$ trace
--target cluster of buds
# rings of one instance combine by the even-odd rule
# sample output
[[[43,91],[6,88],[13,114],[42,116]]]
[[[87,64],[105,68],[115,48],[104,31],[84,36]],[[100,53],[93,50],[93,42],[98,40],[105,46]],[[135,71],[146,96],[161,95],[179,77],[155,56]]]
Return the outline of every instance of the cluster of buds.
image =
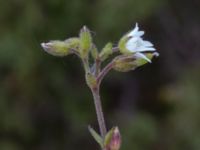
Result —
[[[152,58],[159,55],[151,42],[143,40],[142,36],[144,35],[144,31],[140,31],[137,23],[135,27],[132,31],[131,31],[124,35],[119,41],[117,46],[113,48],[113,44],[111,43],[106,44],[104,48],[99,52],[94,43],[93,42],[91,34],[89,29],[85,26],[81,29],[79,36],[80,37],[75,37],[62,41],[57,40],[48,42],[46,43],[42,43],[41,45],[47,53],[48,53],[55,56],[59,56],[61,57],[66,56],[70,54],[75,54],[79,56],[85,63],[87,71],[88,72],[94,75],[96,70],[100,71],[100,65],[103,61],[105,61],[108,57],[114,53],[118,52],[119,55],[114,58],[112,62],[113,63],[112,68],[113,69],[118,71],[125,72],[132,70],[147,63],[151,63]],[[94,63],[98,62],[99,66],[92,65],[91,69],[90,66],[89,58],[90,54],[91,54]],[[99,67],[99,68],[95,68],[95,67]]]
[[[103,150],[120,150],[121,140],[119,130],[116,126],[109,131],[107,133],[104,121],[103,114],[101,109],[99,95],[94,95],[98,93],[99,87],[102,80],[107,73],[112,69],[117,70],[115,71],[125,72],[133,70],[147,63],[150,63],[154,56],[159,56],[159,55],[151,42],[143,40],[144,31],[139,30],[138,24],[136,24],[135,28],[127,33],[121,38],[116,46],[109,42],[104,47],[100,52],[96,46],[93,42],[92,36],[90,31],[85,25],[80,31],[80,36],[67,39],[62,41],[58,40],[51,41],[46,43],[42,43],[41,45],[46,52],[54,56],[64,57],[70,54],[74,54],[78,56],[81,60],[85,69],[85,73],[86,81],[92,92],[97,102],[95,102],[97,114],[98,119],[101,133],[101,136],[95,132],[92,128],[88,128],[95,139],[99,144]],[[102,69],[102,63],[112,55],[112,54],[116,53],[114,58],[106,65]]]

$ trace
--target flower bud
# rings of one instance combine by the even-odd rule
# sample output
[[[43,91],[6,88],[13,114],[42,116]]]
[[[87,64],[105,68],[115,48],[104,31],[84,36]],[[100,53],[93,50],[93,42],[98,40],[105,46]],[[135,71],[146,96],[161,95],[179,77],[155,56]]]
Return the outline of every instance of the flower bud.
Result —
[[[137,65],[134,60],[136,60],[132,57],[134,56],[122,56],[124,55],[117,57],[114,61],[113,69],[120,72],[127,72],[131,70],[134,70],[137,66]]]
[[[73,38],[66,39],[65,41],[66,45],[67,43],[69,47],[73,49],[77,49],[79,47],[80,43],[80,42],[79,38],[75,37],[71,37]]]
[[[105,138],[105,145],[106,149],[111,150],[119,150],[121,146],[121,137],[118,127],[115,127],[111,129],[107,134]]]
[[[103,49],[102,50],[100,54],[100,57],[102,61],[103,61],[109,57],[109,55],[111,55],[113,53],[112,48],[112,43],[107,43]]]
[[[84,57],[88,56],[89,51],[92,45],[92,38],[91,34],[89,30],[85,25],[81,30],[80,33],[80,53],[83,58],[86,58]]]
[[[149,63],[151,63],[151,59],[152,60],[154,56],[156,57],[160,55],[156,52],[153,53],[148,53],[144,54],[138,53],[131,55],[122,55],[115,58],[114,62],[113,69],[120,72],[126,72],[136,69],[136,68],[146,64]]]
[[[110,149],[111,150],[119,150],[121,145],[121,137],[118,127],[114,127],[116,128],[114,129],[112,137],[109,145]]]
[[[71,49],[75,49],[79,44],[79,42],[78,38],[71,38],[69,39],[68,39],[64,41],[58,41],[58,40],[47,42],[49,43],[41,43],[41,45],[46,52],[54,56],[57,56],[62,57],[67,55],[71,53],[72,53]]]

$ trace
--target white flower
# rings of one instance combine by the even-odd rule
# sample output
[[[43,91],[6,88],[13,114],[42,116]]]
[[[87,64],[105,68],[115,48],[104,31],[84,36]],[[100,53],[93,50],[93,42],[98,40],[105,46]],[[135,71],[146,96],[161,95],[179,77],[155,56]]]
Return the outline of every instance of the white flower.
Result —
[[[143,40],[142,37],[144,35],[144,31],[139,31],[139,28],[137,22],[136,25],[134,29],[127,34],[127,35],[129,39],[126,44],[126,49],[133,53],[135,53],[135,56],[139,58],[142,58],[148,61],[149,62],[151,62],[151,60],[146,57],[142,52],[146,52],[150,51],[153,52],[157,50],[154,48],[152,43],[148,41]]]

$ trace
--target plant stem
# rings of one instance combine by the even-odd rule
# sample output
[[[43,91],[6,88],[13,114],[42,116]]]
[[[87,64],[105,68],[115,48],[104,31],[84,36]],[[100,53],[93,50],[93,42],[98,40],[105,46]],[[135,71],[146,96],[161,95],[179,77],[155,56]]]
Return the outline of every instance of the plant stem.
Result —
[[[113,53],[120,51],[119,50],[119,48],[117,47],[113,47],[112,49]]]
[[[107,133],[107,132],[104,116],[103,112],[102,107],[100,96],[100,95],[99,91],[101,82],[105,75],[113,68],[114,62],[115,61],[112,61],[108,64],[100,71],[101,61],[98,59],[96,59],[95,64],[94,63],[95,68],[94,72],[96,80],[96,84],[94,85],[89,85],[90,88],[92,92],[95,106],[96,114],[97,114],[97,118],[99,126],[101,137],[104,139]],[[105,147],[103,148],[101,149],[103,150],[109,150]]]
[[[86,73],[90,72],[89,64],[88,59],[89,58],[86,58],[82,59],[82,60],[84,67]]]
[[[99,125],[100,131],[102,138],[104,138],[107,132],[104,118],[102,107],[99,93],[99,85],[95,86],[97,87],[91,88],[94,100],[95,107],[97,116],[98,123]]]
[[[99,85],[97,86],[100,86],[100,84],[105,75],[113,68],[114,61],[111,61],[110,63],[105,66],[99,74],[97,78],[97,82]]]
[[[95,61],[95,76],[99,76],[98,75],[100,71],[101,66],[101,62],[100,58],[97,58]]]

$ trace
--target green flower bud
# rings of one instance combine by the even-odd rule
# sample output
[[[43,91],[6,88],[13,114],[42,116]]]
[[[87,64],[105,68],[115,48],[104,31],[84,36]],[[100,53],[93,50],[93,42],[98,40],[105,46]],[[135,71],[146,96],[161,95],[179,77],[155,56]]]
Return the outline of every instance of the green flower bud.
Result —
[[[81,30],[80,33],[80,51],[81,57],[85,58],[86,56],[87,58],[90,48],[91,50],[92,42],[92,38],[91,34],[89,30],[85,25]]]
[[[78,47],[79,43],[79,39],[77,38],[72,38],[68,39],[64,41],[58,41],[58,40],[47,42],[49,43],[41,43],[41,45],[46,52],[54,56],[57,56],[62,57],[72,53],[72,49],[74,49]]]
[[[71,38],[65,40],[66,45],[67,43],[69,47],[75,50],[78,49],[79,45],[80,45],[80,41],[79,38],[75,37]]]
[[[131,70],[134,70],[137,66],[137,65],[134,60],[136,60],[132,57],[134,56],[127,56],[123,55],[118,57],[114,60],[114,62],[113,69],[120,72],[127,72]]]
[[[117,61],[114,66],[113,69],[120,72],[127,72],[135,69],[136,67],[137,69],[137,65],[135,63],[131,62],[125,62],[127,63],[123,62]]]
[[[107,134],[105,138],[104,145],[106,148],[106,149],[111,150],[119,150],[121,145],[121,137],[118,127],[113,127]]]
[[[47,53],[48,53],[54,56],[60,56],[60,57],[68,55],[70,52],[68,47],[66,43],[61,41],[51,41],[47,43],[42,43],[41,45]]]
[[[100,54],[100,58],[102,61],[106,60],[109,56],[110,55],[113,53],[112,48],[112,43],[107,43],[103,49],[102,50]]]
[[[136,69],[136,68],[148,63],[150,63],[154,56],[158,57],[156,56],[160,55],[156,52],[152,53],[141,54],[145,56],[138,55],[138,53],[131,55],[124,55],[118,56],[116,59],[115,57],[113,68],[114,70],[122,72],[126,72]]]

